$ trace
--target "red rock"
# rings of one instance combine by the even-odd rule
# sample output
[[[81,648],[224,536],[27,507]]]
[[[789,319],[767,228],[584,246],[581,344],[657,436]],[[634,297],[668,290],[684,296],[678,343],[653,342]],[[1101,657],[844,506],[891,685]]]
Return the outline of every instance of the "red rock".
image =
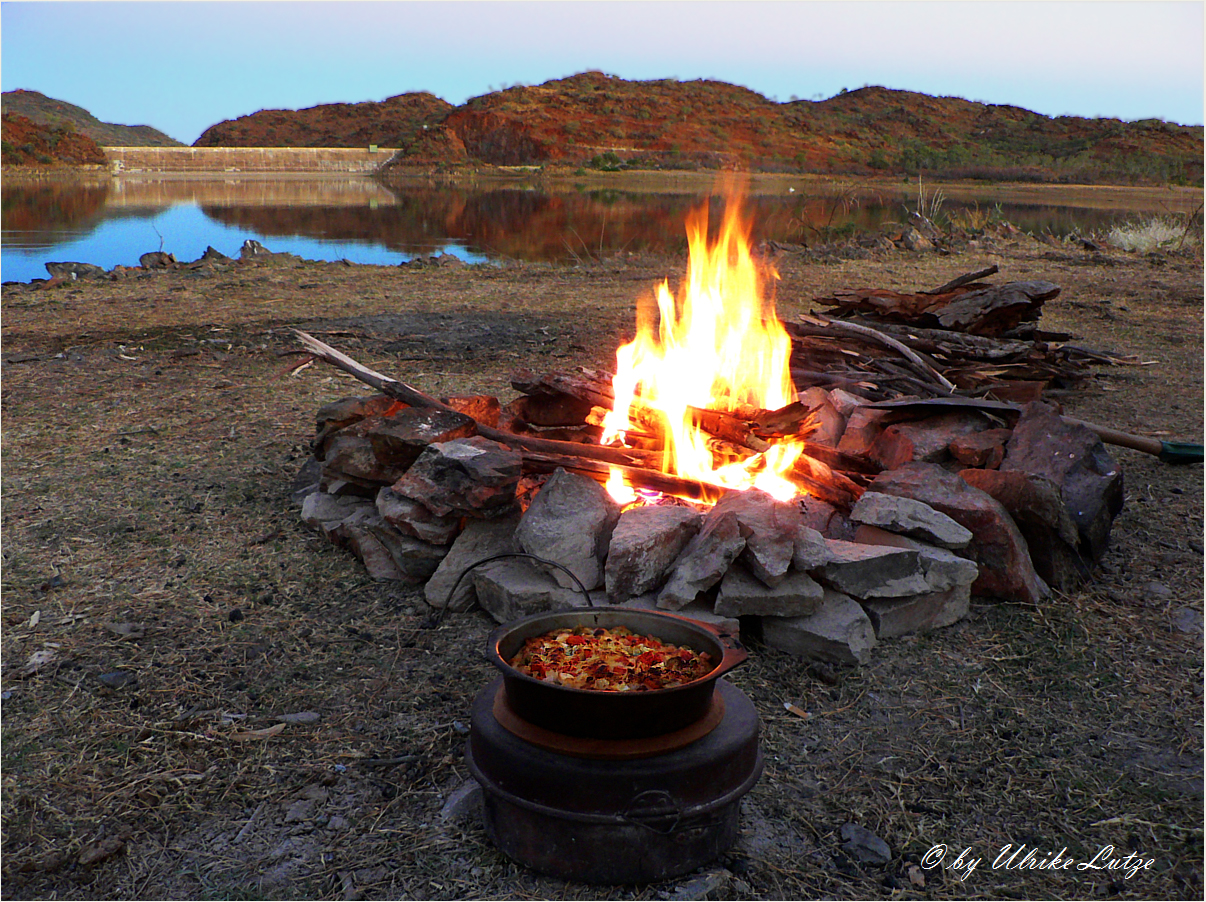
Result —
[[[1012,429],[989,429],[953,438],[947,448],[954,459],[968,467],[996,469],[1004,459],[1005,451],[1005,444],[1012,435]]]

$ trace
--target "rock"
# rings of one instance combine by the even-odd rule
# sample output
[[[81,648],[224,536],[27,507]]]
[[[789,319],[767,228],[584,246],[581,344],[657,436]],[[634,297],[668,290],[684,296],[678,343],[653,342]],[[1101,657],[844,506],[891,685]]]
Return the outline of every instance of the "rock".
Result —
[[[946,515],[937,511],[922,501],[905,497],[887,495],[867,490],[854,506],[849,519],[855,523],[872,525],[944,548],[957,549],[966,547],[972,539],[971,532]]]
[[[831,559],[813,571],[813,575],[822,583],[845,594],[861,599],[877,597],[896,597],[924,593],[933,589],[926,582],[920,562],[920,555],[916,550],[833,540],[827,540]]]
[[[771,496],[758,489],[726,492],[714,506],[713,510],[721,515],[730,511],[735,514],[747,542],[739,557],[753,573],[769,587],[773,587],[783,580],[792,561],[796,532],[802,521],[801,509],[796,501],[777,501]]]
[[[370,502],[355,496],[336,496],[317,491],[310,494],[303,500],[301,516],[303,522],[312,528],[322,532],[329,540],[334,542],[335,538],[332,534],[335,526],[356,514],[368,513],[376,507]]]
[[[453,396],[440,399],[447,405],[457,411],[470,417],[478,423],[494,428],[498,428],[500,412],[500,405],[498,399],[492,396],[478,395],[476,396]]]
[[[446,824],[479,819],[484,794],[481,786],[474,778],[467,778],[447,798],[439,814],[439,820]]]
[[[709,595],[703,595],[698,599],[675,611],[678,616],[688,618],[712,627],[724,634],[736,637],[740,635],[740,621],[735,617],[715,613],[712,600]],[[660,607],[658,593],[649,593],[630,598],[618,606],[626,609],[659,611],[665,609]]]
[[[87,844],[79,851],[77,860],[80,867],[89,867],[97,864],[125,851],[127,841],[117,836],[111,836]]]
[[[846,823],[841,827],[840,832],[843,842],[842,849],[859,861],[874,866],[882,866],[890,863],[892,857],[889,845],[876,835],[862,826],[852,823]]]
[[[1171,599],[1174,595],[1173,591],[1167,586],[1161,583],[1153,581],[1149,581],[1141,587],[1142,597],[1149,602],[1157,603]]]
[[[391,484],[403,475],[405,468],[384,463],[378,458],[370,441],[364,433],[367,421],[360,421],[340,431],[325,442],[322,471],[323,477],[328,480],[342,480],[375,490],[381,486]]]
[[[808,495],[799,502],[802,516],[802,524],[813,529],[825,537],[848,540],[852,538],[854,530],[845,513],[832,505]]]
[[[1175,611],[1172,618],[1173,626],[1180,632],[1192,635],[1196,634],[1200,640],[1203,633],[1203,616],[1202,612],[1190,607],[1181,607]]]
[[[923,501],[936,510],[949,516],[974,534],[969,551],[980,569],[971,593],[1034,604],[1048,597],[1049,589],[1035,571],[1024,540],[1016,525],[1003,506],[993,498],[937,465],[913,462],[895,470],[879,474],[870,484],[869,490]]]
[[[815,613],[821,603],[824,593],[822,587],[804,572],[789,572],[776,586],[768,588],[761,580],[757,579],[740,563],[735,563],[728,571],[721,582],[714,609],[715,614],[723,616],[767,615],[781,617],[807,616]]]
[[[288,823],[307,822],[313,819],[317,802],[307,799],[299,799],[292,802],[287,809],[284,816],[284,823]]]
[[[1017,525],[1026,542],[1032,562],[1037,572],[1048,585],[1060,591],[1071,591],[1089,575],[1089,564],[1079,551],[1079,531],[1060,495],[1058,486],[1045,477],[1014,470],[990,470],[971,468],[958,473],[964,481],[990,495],[1004,506]]]
[[[449,610],[456,612],[469,610],[476,601],[476,595],[471,578],[467,577],[461,581],[455,596],[450,601],[449,594],[460,577],[471,565],[501,553],[521,551],[514,535],[520,516],[516,513],[507,517],[491,520],[468,519],[464,528],[426,585],[424,592],[427,603],[434,608],[441,609],[447,604]]]
[[[102,267],[87,263],[77,262],[45,262],[45,268],[52,277],[61,277],[69,281],[80,279],[103,278],[107,275]]]
[[[860,602],[871,622],[878,640],[883,640],[909,634],[927,631],[952,625],[967,616],[970,609],[970,582],[946,590],[902,598],[876,598]]]
[[[632,508],[622,513],[611,535],[604,573],[607,596],[611,603],[621,603],[628,598],[649,592],[661,586],[671,566],[690,539],[699,532],[704,517],[695,510],[674,505],[656,505]]]
[[[348,546],[362,560],[373,579],[396,580],[412,585],[422,584],[431,577],[449,550],[447,546],[431,544],[403,534],[387,523],[374,511],[374,515],[343,521],[335,531],[346,541]]]
[[[315,452],[320,461],[323,457],[322,447],[327,439],[339,430],[370,417],[383,417],[402,409],[405,405],[383,394],[364,397],[351,397],[328,403],[320,407],[316,415],[316,431]]]
[[[886,417],[888,411],[860,406],[848,416],[845,429],[838,445],[838,450],[859,457],[868,457],[871,449],[883,428],[882,420]]]
[[[441,517],[434,514],[426,506],[415,500],[399,495],[390,487],[382,487],[377,495],[376,507],[382,518],[404,534],[434,544],[448,545],[457,537],[463,517],[455,512]]]
[[[846,428],[846,417],[842,415],[831,401],[826,390],[818,386],[807,389],[797,395],[797,400],[809,407],[812,416],[818,424],[817,428],[810,436],[808,440],[836,448]]]
[[[746,542],[745,533],[734,512],[717,511],[715,506],[705,517],[699,533],[689,541],[671,567],[669,579],[659,595],[657,605],[664,610],[679,610],[695,601],[699,595],[717,584],[744,549]]]
[[[541,489],[523,515],[516,531],[516,538],[523,551],[567,567],[589,592],[603,583],[603,562],[613,531],[620,516],[620,508],[599,484],[593,480],[558,468]],[[559,569],[549,568],[557,584],[574,589],[574,581]]]
[[[886,470],[894,469],[912,460],[939,463],[949,459],[949,445],[963,436],[984,430],[989,422],[978,411],[961,411],[932,416],[913,422],[902,422],[885,427],[869,451],[868,456]]]
[[[98,679],[102,684],[111,689],[120,689],[133,684],[137,681],[136,675],[128,671],[119,670],[99,675]]]
[[[867,615],[856,601],[837,591],[826,589],[820,607],[811,615],[799,617],[762,617],[763,642],[772,647],[796,655],[839,664],[862,664],[868,661],[877,640],[871,623]]]
[[[901,243],[905,249],[916,252],[927,250],[932,250],[934,246],[933,242],[916,229],[911,227],[904,232],[901,239]]]
[[[1005,444],[1012,435],[1012,429],[987,429],[982,431],[956,437],[948,444],[948,450],[954,459],[968,467],[996,469],[1004,459]]]
[[[411,466],[429,445],[469,437],[476,434],[476,423],[472,418],[459,412],[434,408],[403,407],[387,416],[373,420],[373,424],[365,433],[378,459],[383,465],[400,468],[404,471]]]
[[[795,570],[801,572],[809,571],[826,563],[832,559],[833,554],[824,536],[815,529],[802,523],[797,529],[794,540],[792,565]]]
[[[275,720],[289,724],[310,724],[317,723],[320,718],[318,712],[308,711],[277,715]]]
[[[474,569],[471,575],[478,603],[499,623],[506,623],[527,615],[590,605],[589,600],[576,590],[565,588],[536,563],[526,558],[510,558],[489,563]]]
[[[1001,469],[1008,471],[1018,470],[1033,475],[1046,477],[1059,487],[1061,497],[1079,531],[1079,550],[1084,557],[1093,561],[1100,560],[1107,547],[1114,517],[1121,511],[1123,503],[1123,474],[1096,433],[1084,426],[1064,419],[1052,405],[1039,401],[1027,404],[1014,428]]]
[[[516,510],[516,490],[521,474],[521,455],[507,447],[479,436],[439,442],[427,446],[407,471],[393,483],[393,492],[419,502],[438,516],[454,514],[485,519],[503,516]]]
[[[220,263],[226,263],[233,262],[231,258],[215,249],[211,246],[207,246],[206,250],[199,259],[201,261]]]
[[[146,269],[162,269],[169,268],[175,265],[177,261],[173,254],[160,251],[143,253],[139,258],[140,266]]]
[[[859,408],[871,403],[868,399],[840,388],[836,388],[828,390],[828,400],[842,416],[848,419]]]

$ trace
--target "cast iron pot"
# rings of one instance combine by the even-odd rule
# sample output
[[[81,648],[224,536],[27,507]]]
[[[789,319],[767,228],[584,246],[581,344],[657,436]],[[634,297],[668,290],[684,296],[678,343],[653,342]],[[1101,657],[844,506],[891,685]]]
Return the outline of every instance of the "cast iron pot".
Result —
[[[617,607],[580,609],[533,615],[501,626],[491,634],[486,657],[502,672],[507,700],[514,714],[530,723],[569,736],[602,739],[633,739],[662,735],[685,727],[704,716],[709,708],[717,679],[747,659],[748,654],[737,639],[698,621],[666,613]],[[637,633],[707,654],[718,664],[706,675],[682,686],[657,690],[615,692],[577,689],[539,680],[519,672],[507,662],[518,653],[526,639],[557,629],[578,627],[609,628],[623,626]]]

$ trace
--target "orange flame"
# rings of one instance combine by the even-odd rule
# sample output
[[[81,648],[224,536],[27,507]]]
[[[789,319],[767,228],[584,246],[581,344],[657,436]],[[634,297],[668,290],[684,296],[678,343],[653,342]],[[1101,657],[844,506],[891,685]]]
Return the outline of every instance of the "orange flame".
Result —
[[[773,269],[760,267],[750,254],[750,222],[742,216],[738,202],[730,197],[723,222],[715,241],[709,244],[707,207],[687,218],[689,266],[677,300],[664,281],[657,292],[659,323],[640,323],[635,341],[618,348],[613,408],[604,421],[603,443],[621,440],[634,426],[634,408],[639,405],[643,413],[654,410],[666,437],[663,471],[723,488],[760,488],[782,500],[802,493],[786,476],[801,452],[798,445],[786,441],[736,463],[718,464],[706,436],[695,424],[690,408],[735,411],[749,407],[776,410],[790,403],[796,395],[789,368],[791,340],[775,314],[773,298],[766,290],[769,280],[779,278]],[[607,487],[618,502],[629,503],[636,497],[619,471],[613,471]]]

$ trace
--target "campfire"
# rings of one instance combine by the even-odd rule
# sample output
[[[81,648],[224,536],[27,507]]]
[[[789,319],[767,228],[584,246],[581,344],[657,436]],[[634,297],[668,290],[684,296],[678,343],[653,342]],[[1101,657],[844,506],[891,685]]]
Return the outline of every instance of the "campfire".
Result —
[[[1036,604],[1082,580],[1103,552],[1122,501],[1122,476],[1094,427],[1063,417],[1042,391],[1073,383],[1093,362],[1133,362],[1084,349],[1036,326],[1042,304],[1060,293],[1050,282],[987,283],[996,266],[916,294],[865,289],[816,300],[840,315],[811,314],[786,324],[775,315],[773,268],[754,251],[738,203],[732,203],[713,233],[704,210],[688,221],[689,263],[676,292],[665,281],[638,318],[636,338],[617,350],[615,372],[515,373],[516,399],[432,396],[362,365],[309,335],[300,335],[307,352],[354,375],[379,394],[337,401],[321,409],[303,507],[304,520],[359,556],[374,577],[424,585],[426,600],[438,611],[481,606],[500,622],[573,606],[612,604],[672,612],[750,632],[780,649],[839,663],[864,663],[878,640],[952,624],[966,614],[972,594]]]

